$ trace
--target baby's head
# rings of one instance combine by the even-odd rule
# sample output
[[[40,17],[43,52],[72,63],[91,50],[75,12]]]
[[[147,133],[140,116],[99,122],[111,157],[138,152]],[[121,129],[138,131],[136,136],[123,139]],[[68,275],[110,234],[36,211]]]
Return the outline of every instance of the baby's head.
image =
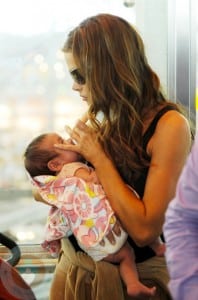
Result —
[[[80,157],[78,153],[71,151],[61,150],[54,147],[54,144],[60,144],[65,142],[62,137],[55,133],[46,133],[40,135],[32,140],[32,141],[27,147],[24,154],[24,163],[25,167],[29,174],[33,177],[41,175],[56,175],[62,169],[63,165],[72,162],[79,161]]]

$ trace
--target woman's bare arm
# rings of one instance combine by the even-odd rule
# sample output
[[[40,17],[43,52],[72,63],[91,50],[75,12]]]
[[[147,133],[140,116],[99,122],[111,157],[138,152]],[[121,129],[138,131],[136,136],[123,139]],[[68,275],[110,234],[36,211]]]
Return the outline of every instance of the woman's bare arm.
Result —
[[[142,201],[136,197],[126,185],[120,176],[112,162],[105,154],[97,140],[93,131],[80,121],[72,133],[72,137],[76,140],[77,144],[66,148],[78,152],[94,165],[98,177],[105,191],[113,209],[121,221],[124,227],[137,244],[141,246],[148,245],[161,233],[164,220],[164,215],[168,204],[174,195],[178,177],[185,162],[191,143],[189,126],[187,121],[182,115],[175,111],[170,111],[163,116],[158,123],[155,133],[149,142],[147,150],[151,158],[151,162],[146,183],[144,195]],[[64,149],[64,145],[59,147]]]

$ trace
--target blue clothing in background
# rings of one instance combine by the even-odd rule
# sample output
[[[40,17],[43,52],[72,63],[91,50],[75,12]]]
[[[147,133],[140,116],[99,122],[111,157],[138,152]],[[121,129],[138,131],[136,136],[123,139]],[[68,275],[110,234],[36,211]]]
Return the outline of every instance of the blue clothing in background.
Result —
[[[197,132],[192,149],[178,182],[175,198],[171,201],[166,212],[164,228],[164,234],[166,242],[166,257],[168,268],[170,275],[170,280],[169,287],[174,300],[198,300],[198,134]]]

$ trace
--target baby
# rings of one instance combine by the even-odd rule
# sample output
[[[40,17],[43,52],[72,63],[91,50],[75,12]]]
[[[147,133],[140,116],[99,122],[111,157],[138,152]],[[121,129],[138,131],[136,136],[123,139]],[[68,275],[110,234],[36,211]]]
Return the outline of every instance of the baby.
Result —
[[[52,206],[48,218],[46,226],[45,239],[43,247],[48,249],[53,255],[58,254],[60,250],[60,238],[67,237],[73,233],[79,245],[93,260],[98,261],[103,259],[109,262],[120,264],[120,271],[121,277],[126,285],[128,294],[134,297],[151,296],[155,295],[156,287],[149,288],[142,284],[138,279],[133,250],[127,241],[127,234],[120,226],[120,235],[114,235],[116,240],[114,244],[110,243],[107,237],[117,223],[117,219],[93,168],[84,163],[82,158],[78,153],[70,151],[63,151],[55,148],[54,144],[65,143],[64,139],[55,133],[47,133],[36,137],[28,146],[24,155],[24,161],[25,167],[29,174],[33,185],[41,196],[40,200]],[[164,251],[164,244],[157,240],[151,246],[157,255],[163,255]]]

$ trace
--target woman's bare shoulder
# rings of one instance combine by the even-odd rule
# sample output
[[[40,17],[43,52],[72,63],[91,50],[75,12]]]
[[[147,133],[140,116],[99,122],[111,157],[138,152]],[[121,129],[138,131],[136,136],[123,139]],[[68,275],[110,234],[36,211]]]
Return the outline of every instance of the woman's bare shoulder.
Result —
[[[174,110],[171,110],[166,113],[162,116],[158,122],[155,132],[149,143],[149,153],[153,149],[157,147],[158,149],[165,145],[165,143],[168,148],[172,148],[171,145],[175,147],[185,147],[186,150],[189,151],[191,143],[191,133],[190,124],[187,118],[179,112]]]
[[[162,134],[166,134],[171,133],[173,134],[176,133],[178,137],[178,135],[186,133],[186,134],[190,136],[190,124],[188,119],[183,115],[179,112],[174,110],[171,110],[167,112],[160,118],[156,128],[156,134],[160,133],[160,135]]]

